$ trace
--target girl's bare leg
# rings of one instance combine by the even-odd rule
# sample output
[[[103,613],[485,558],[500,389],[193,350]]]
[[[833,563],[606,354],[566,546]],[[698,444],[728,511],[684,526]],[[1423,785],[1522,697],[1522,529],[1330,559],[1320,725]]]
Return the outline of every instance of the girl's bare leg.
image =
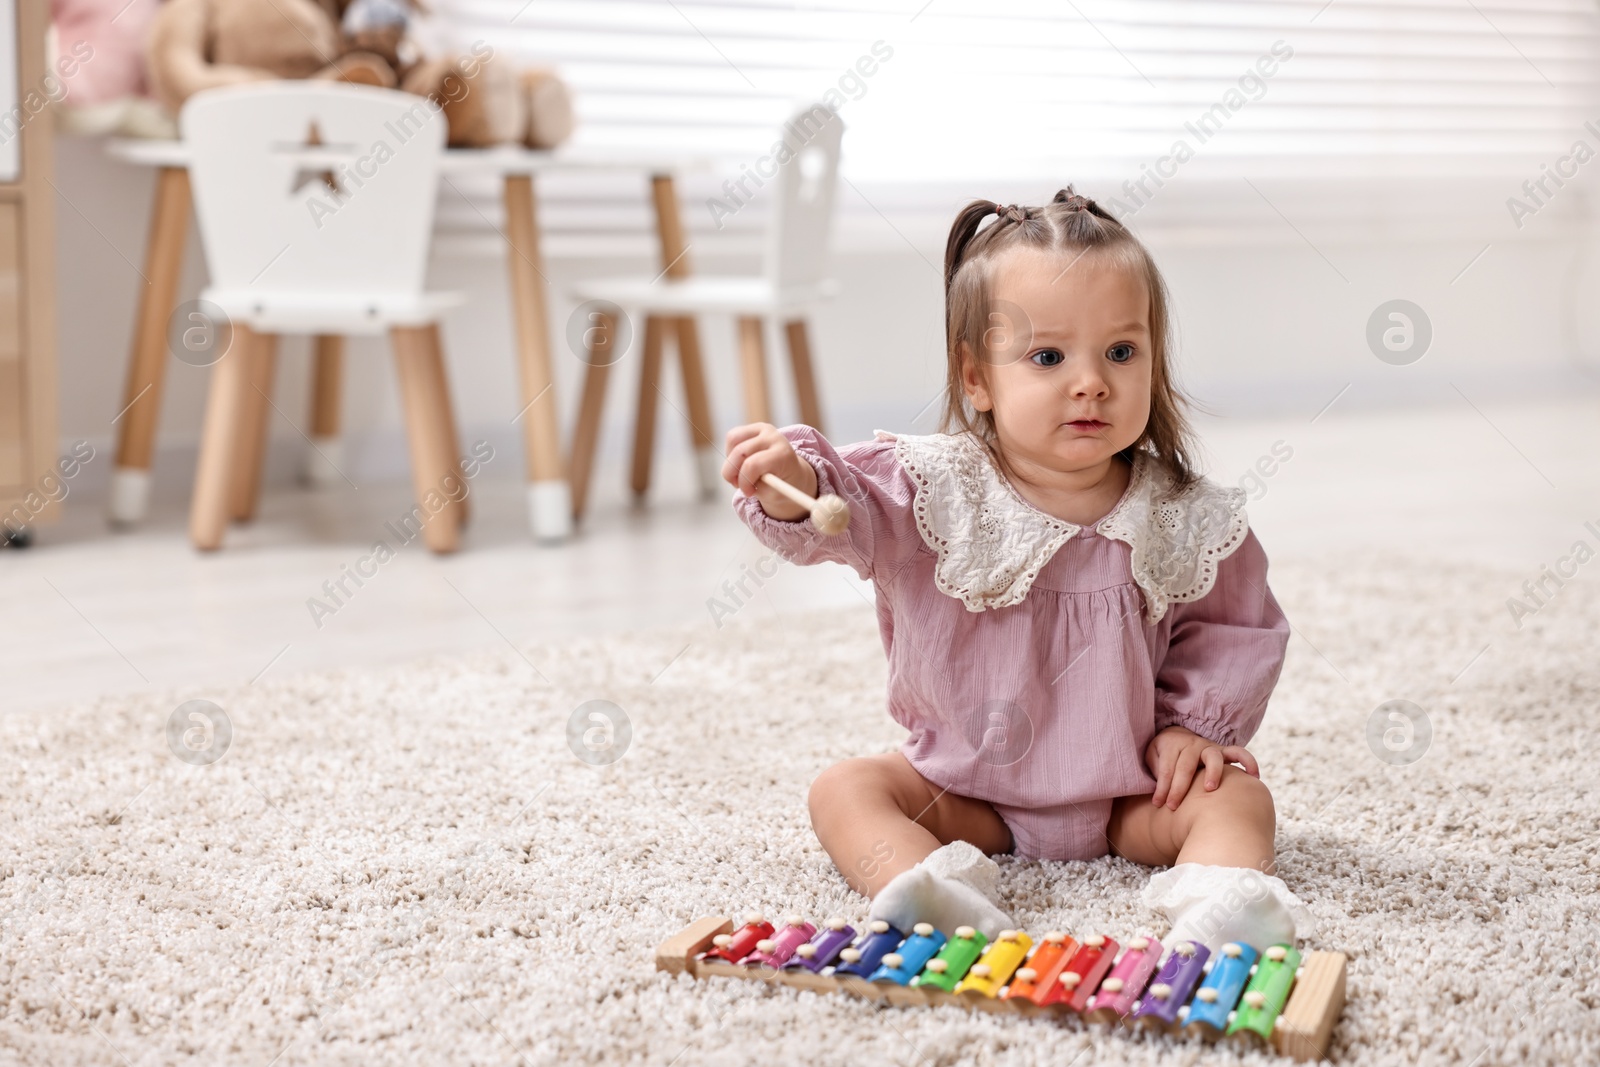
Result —
[[[990,804],[939,789],[916,772],[899,752],[847,760],[828,768],[814,781],[809,794],[809,808],[815,833],[851,887],[872,898],[895,876],[916,865],[936,849],[955,840],[965,840],[987,854],[1005,853],[1013,847],[1010,832]]]
[[[1121,797],[1114,802],[1107,836],[1115,854],[1152,866],[1168,866],[1190,862],[1217,866],[1251,868],[1266,874],[1275,874],[1275,807],[1265,783],[1232,765],[1225,768],[1220,785],[1213,791],[1203,790],[1198,777],[1176,810],[1155,806],[1148,795]]]
[[[1262,782],[1237,767],[1228,766],[1217,789],[1208,793],[1196,781],[1175,811],[1153,805],[1149,796],[1122,797],[1115,801],[1107,833],[1114,852],[1137,862],[1174,869],[1153,875],[1143,899],[1171,920],[1170,940],[1198,940],[1216,950],[1229,940],[1257,946],[1290,943],[1311,930],[1312,915],[1276,875],[1274,846],[1275,812],[1271,794]]]

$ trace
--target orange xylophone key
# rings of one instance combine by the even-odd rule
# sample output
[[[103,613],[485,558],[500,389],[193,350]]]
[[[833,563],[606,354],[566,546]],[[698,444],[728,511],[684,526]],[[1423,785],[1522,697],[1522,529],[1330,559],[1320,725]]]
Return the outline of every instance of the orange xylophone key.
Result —
[[[1060,972],[1070,961],[1078,946],[1076,940],[1058,930],[1046,933],[1032,955],[1014,976],[1004,995],[1004,999],[1025,999],[1032,1005],[1043,1006],[1045,997],[1055,985]]]

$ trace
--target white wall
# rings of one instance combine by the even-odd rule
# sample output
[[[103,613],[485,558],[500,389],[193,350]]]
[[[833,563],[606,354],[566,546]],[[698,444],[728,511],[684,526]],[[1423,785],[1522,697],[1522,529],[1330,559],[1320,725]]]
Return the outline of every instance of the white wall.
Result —
[[[1297,412],[1309,419],[1348,384],[1334,411],[1412,402],[1455,405],[1594,388],[1596,327],[1586,295],[1600,285],[1600,268],[1590,255],[1589,189],[1576,184],[1518,231],[1503,202],[1517,188],[1508,178],[1363,189],[1360,203],[1342,192],[1262,182],[1262,196],[1235,183],[1211,188],[1200,180],[1153,203],[1132,220],[1153,248],[1173,291],[1181,340],[1179,372],[1200,400],[1219,416]],[[843,294],[815,323],[814,348],[831,430],[840,438],[863,438],[875,427],[930,430],[937,410],[927,408],[944,378],[939,264],[944,232],[959,195],[884,219],[874,205],[848,204],[836,262]],[[151,172],[107,160],[93,142],[64,137],[59,159],[61,438],[109,446],[121,398],[152,191]],[[491,439],[520,465],[519,431],[509,421],[519,407],[504,264],[496,237],[485,229],[476,235],[442,237],[432,267],[432,285],[466,291],[469,301],[447,322],[446,339],[462,434]],[[393,377],[381,342],[353,341],[345,403],[351,476],[357,481],[404,478],[405,462]],[[168,365],[157,460],[157,485],[182,493],[190,476],[208,372],[171,360]],[[583,367],[566,348],[564,281],[584,274],[655,270],[647,255],[597,259],[559,253],[551,259],[553,340],[565,439]],[[1377,361],[1364,342],[1365,321],[1378,304],[1398,296],[1427,308],[1436,330],[1432,350],[1416,365],[1395,368]],[[714,320],[702,324],[719,429],[740,420],[731,323]],[[302,342],[290,342],[281,361],[275,400],[288,417],[305,426],[309,362]],[[610,456],[621,455],[634,391],[631,359],[613,377],[606,446]],[[271,478],[285,478],[303,447],[297,429],[276,418]],[[695,269],[755,269],[753,256],[718,256],[715,236],[696,235]],[[676,413],[663,407],[661,447],[670,458],[686,440]],[[204,280],[199,246],[192,236],[183,297],[193,296]],[[786,371],[777,367],[780,421],[795,417]],[[556,253],[581,252],[581,240],[552,241]],[[691,201],[684,211],[692,229],[702,225],[703,214]],[[629,248],[649,249],[645,233]]]

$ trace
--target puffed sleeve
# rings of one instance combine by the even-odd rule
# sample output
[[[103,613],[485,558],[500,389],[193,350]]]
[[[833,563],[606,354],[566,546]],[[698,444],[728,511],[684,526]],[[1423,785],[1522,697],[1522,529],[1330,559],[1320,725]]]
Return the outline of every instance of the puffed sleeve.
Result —
[[[1253,533],[1249,533],[1238,549],[1220,563],[1214,588],[1196,601],[1171,605],[1170,644],[1156,674],[1155,729],[1178,725],[1221,745],[1244,745],[1257,731],[1283,664],[1290,626],[1267,584],[1267,558]]]
[[[774,519],[763,510],[755,497],[734,496],[734,509],[759,540],[791,562],[803,565],[828,561],[850,565],[863,579],[879,579],[892,575],[921,544],[913,509],[915,487],[895,455],[893,436],[883,435],[874,440],[837,449],[816,430],[802,424],[780,429],[798,453],[816,471],[819,497],[830,493],[840,496],[850,507],[850,521],[845,532],[831,537],[820,533],[808,517],[790,521]]]

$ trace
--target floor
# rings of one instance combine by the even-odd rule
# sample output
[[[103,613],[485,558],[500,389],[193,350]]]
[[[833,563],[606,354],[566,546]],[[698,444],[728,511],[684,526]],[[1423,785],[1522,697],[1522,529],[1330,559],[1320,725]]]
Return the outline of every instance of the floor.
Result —
[[[822,575],[817,588],[851,605],[775,616],[766,603],[719,630],[703,615],[686,625],[332,672],[290,673],[284,661],[263,677],[208,686],[198,710],[161,692],[123,692],[41,714],[0,716],[0,1063],[70,1067],[374,1067],[455,1064],[842,1067],[864,1063],[924,1067],[1286,1067],[1289,1060],[1195,1039],[944,1006],[905,1008],[721,978],[670,978],[650,965],[654,947],[703,916],[840,917],[860,928],[867,911],[813,835],[804,796],[826,765],[898,745],[905,733],[881,710],[886,671],[871,608]],[[1375,557],[1329,568],[1316,554],[1274,562],[1274,587],[1297,625],[1264,728],[1250,740],[1277,810],[1277,869],[1311,914],[1296,932],[1302,948],[1346,954],[1348,997],[1327,1051],[1335,1065],[1565,1067],[1600,1063],[1600,858],[1592,840],[1600,798],[1591,763],[1600,743],[1600,599],[1568,589],[1513,635],[1502,602],[1515,571],[1472,563]],[[1064,863],[1001,856],[999,902],[1020,930],[1131,938],[1166,931],[1166,921],[1141,900],[1152,869],[1114,856]],[[506,633],[540,625],[509,586],[557,578],[559,566],[464,566],[466,558],[381,585],[414,608],[438,606],[437,624],[377,626],[305,646],[318,657],[395,654],[440,633],[473,642],[490,631],[441,580],[462,587]],[[652,610],[693,615],[718,566],[725,515],[702,523],[649,534],[653,557],[626,566],[648,576],[673,547],[691,564]],[[572,569],[568,599],[631,538],[597,524],[595,548],[555,555]],[[178,671],[179,658],[130,630],[116,635],[148,671]],[[585,623],[625,623],[623,585],[611,578]],[[1056,710],[1069,715],[1093,683],[1063,670]],[[255,649],[244,626],[211,643],[242,660]],[[235,578],[239,600],[273,601],[258,584]],[[877,848],[846,865],[861,870],[893,856]],[[175,556],[154,578],[185,582]],[[163,585],[164,613],[187,596]],[[198,611],[171,640],[202,631]]]
[[[214,687],[320,669],[372,665],[495,646],[706,620],[714,614],[756,617],[871,598],[871,589],[841,567],[783,568],[770,581],[745,582],[749,599],[723,588],[764,553],[721,500],[693,500],[685,458],[667,456],[650,506],[632,507],[617,471],[600,470],[595,502],[582,534],[561,547],[536,546],[528,539],[519,484],[485,479],[472,490],[474,517],[462,553],[433,558],[418,543],[402,544],[386,524],[411,507],[405,485],[317,491],[288,487],[269,490],[256,523],[235,529],[221,553],[199,556],[186,543],[183,499],[158,499],[151,519],[135,532],[108,533],[101,502],[88,492],[69,497],[63,518],[27,550],[0,552],[0,600],[12,606],[13,631],[0,653],[4,713],[33,712],[106,694],[181,692],[184,700]],[[1201,421],[1212,477],[1248,487],[1253,526],[1274,559],[1308,561],[1371,553],[1492,563],[1533,579],[1581,538],[1600,545],[1600,396],[1503,405],[1463,397],[1455,404],[1429,408],[1311,413],[1297,419]],[[326,592],[381,539],[397,551],[359,586],[344,577],[345,592]]]

